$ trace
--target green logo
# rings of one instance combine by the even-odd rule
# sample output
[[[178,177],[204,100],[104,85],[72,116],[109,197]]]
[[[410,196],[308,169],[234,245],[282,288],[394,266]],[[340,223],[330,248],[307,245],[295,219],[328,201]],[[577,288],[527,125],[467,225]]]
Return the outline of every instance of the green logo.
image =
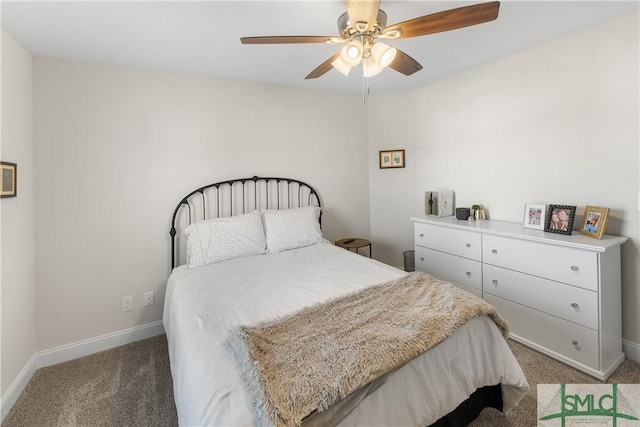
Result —
[[[543,421],[559,419],[562,427],[566,426],[567,419],[573,423],[578,422],[582,424],[607,424],[616,427],[619,419],[638,421],[633,409],[625,397],[619,390],[617,384],[612,384],[610,390],[608,385],[598,385],[588,384],[571,386],[573,392],[567,392],[566,384],[560,384],[559,389],[540,415],[539,420]]]

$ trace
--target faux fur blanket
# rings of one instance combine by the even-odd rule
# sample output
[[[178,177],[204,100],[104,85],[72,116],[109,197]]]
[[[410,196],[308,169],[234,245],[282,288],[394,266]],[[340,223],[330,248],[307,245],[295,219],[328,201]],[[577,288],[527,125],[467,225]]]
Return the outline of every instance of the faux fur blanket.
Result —
[[[263,425],[300,425],[303,419],[314,411],[322,411],[370,382],[403,365],[442,341],[472,317],[489,314],[506,338],[508,331],[506,323],[490,304],[446,282],[440,281],[425,273],[415,272],[396,280],[377,285],[322,304],[315,305],[283,318],[251,327],[241,327],[231,333],[228,343],[237,363],[258,424]]]

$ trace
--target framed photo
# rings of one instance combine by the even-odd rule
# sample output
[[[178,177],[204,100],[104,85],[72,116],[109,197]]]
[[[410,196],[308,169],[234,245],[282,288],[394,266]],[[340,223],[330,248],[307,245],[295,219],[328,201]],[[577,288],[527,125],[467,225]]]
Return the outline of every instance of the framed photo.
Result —
[[[576,211],[576,206],[562,205],[548,205],[546,216],[544,231],[561,234],[571,235]]]
[[[584,213],[584,216],[580,230],[580,233],[594,238],[601,239],[605,231],[609,212],[609,208],[605,208],[592,206],[586,206]]]
[[[1,177],[0,178],[0,198],[17,197],[17,165],[14,163],[4,162],[0,162]]]
[[[398,149],[396,150],[384,150],[379,152],[380,169],[393,168],[405,168],[405,149]]]
[[[542,230],[544,229],[546,216],[545,215],[546,209],[546,205],[542,204],[525,204],[524,225],[525,228],[529,228]]]

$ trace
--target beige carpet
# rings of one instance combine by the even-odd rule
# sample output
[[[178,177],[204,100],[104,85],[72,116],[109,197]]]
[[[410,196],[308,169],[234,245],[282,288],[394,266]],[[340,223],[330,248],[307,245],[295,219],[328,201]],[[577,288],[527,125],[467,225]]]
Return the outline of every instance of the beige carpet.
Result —
[[[3,427],[78,426],[176,426],[177,421],[165,334],[64,363],[37,370],[31,380],[2,424]]]
[[[176,426],[177,422],[167,350],[166,337],[163,335],[36,371],[32,379],[2,424],[3,427],[60,426]],[[517,343],[510,341],[510,345],[522,367],[532,388],[530,392],[512,412],[506,416],[495,410],[486,410],[472,423],[472,427],[495,426],[536,426],[536,384],[579,383],[599,383],[599,381]],[[615,372],[608,382],[613,383],[640,383],[640,364],[626,360]]]

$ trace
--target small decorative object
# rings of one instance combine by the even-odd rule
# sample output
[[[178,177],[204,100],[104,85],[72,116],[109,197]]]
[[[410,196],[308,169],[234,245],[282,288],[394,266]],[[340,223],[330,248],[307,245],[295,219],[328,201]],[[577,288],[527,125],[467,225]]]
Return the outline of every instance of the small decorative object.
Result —
[[[544,230],[545,232],[549,232],[568,235],[571,235],[576,211],[576,206],[562,205],[549,205],[547,211]]]
[[[476,221],[483,220],[485,219],[485,213],[484,208],[481,206],[483,205],[476,204],[472,205],[473,214]]]
[[[601,239],[605,231],[609,212],[609,208],[605,208],[592,206],[586,206],[584,213],[583,221],[580,229],[580,233],[594,238]]]
[[[426,191],[425,194],[425,215],[437,215],[438,211],[438,192],[432,191]]]
[[[384,150],[379,152],[379,159],[380,169],[393,168],[405,168],[405,149],[397,149],[395,150]]]
[[[525,228],[529,228],[543,230],[545,225],[545,218],[546,205],[542,204],[525,204],[524,225]]]
[[[0,162],[1,175],[0,180],[1,189],[0,190],[0,198],[17,197],[17,164],[13,163],[5,162]]]
[[[456,208],[455,213],[457,221],[458,220],[467,220],[470,216],[470,209],[465,207],[459,207],[461,208]]]
[[[452,190],[441,189],[438,191],[429,191],[425,192],[425,215],[431,215],[440,217],[453,216],[454,214],[454,194]]]

